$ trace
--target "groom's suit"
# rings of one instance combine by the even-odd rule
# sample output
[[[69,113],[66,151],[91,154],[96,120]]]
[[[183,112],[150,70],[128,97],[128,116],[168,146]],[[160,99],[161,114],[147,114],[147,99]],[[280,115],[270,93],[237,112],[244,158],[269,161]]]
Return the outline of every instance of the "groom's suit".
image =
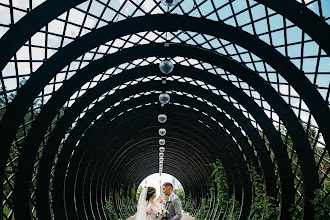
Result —
[[[182,216],[181,203],[180,199],[173,193],[169,198],[170,202],[167,202],[165,206],[165,208],[169,211],[168,220],[181,220]]]

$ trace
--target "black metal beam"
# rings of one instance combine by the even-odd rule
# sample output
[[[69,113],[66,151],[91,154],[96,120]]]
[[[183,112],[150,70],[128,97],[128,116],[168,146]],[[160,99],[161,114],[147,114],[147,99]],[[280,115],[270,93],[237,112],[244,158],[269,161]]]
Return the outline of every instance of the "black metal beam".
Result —
[[[95,94],[95,93],[94,92],[94,94]],[[47,148],[46,147],[46,149],[47,149]]]
[[[45,85],[50,81],[53,76],[72,60],[91,49],[100,44],[120,36],[141,31],[158,29],[165,31],[170,31],[189,28],[189,30],[208,34],[228,40],[250,50],[268,63],[282,75],[302,97],[311,111],[324,135],[325,142],[330,144],[330,140],[328,124],[330,123],[330,112],[328,107],[321,96],[300,70],[299,70],[289,61],[273,48],[256,38],[240,30],[219,22],[209,21],[205,19],[191,18],[187,16],[169,15],[152,15],[120,22],[106,26],[82,37],[66,47],[60,52],[55,55],[42,66],[36,72],[22,88],[13,102],[8,107],[5,115],[0,125],[0,134],[6,134],[3,150],[4,161],[6,161],[10,145],[14,137],[15,132],[29,106],[37,96]],[[176,26],[169,27],[160,25],[168,22]],[[123,24],[127,29],[121,30]],[[15,121],[11,115],[15,115]],[[185,25],[189,23],[195,25]]]

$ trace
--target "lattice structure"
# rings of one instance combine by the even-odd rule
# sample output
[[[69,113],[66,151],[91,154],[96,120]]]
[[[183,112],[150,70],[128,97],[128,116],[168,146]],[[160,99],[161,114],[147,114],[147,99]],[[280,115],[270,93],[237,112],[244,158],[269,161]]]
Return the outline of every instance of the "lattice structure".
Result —
[[[2,190],[1,219],[105,219],[103,208],[108,198],[114,198],[116,212],[120,215],[124,205],[118,194],[122,185],[138,184],[148,175],[158,171],[158,130],[157,115],[165,111],[168,117],[164,171],[178,177],[186,192],[191,194],[197,208],[211,185],[211,168],[206,165],[215,161],[218,155],[224,166],[231,190],[242,204],[240,218],[247,219],[253,199],[253,192],[249,174],[251,167],[259,168],[266,186],[266,193],[281,202],[281,218],[287,219],[294,211],[299,218],[312,219],[316,199],[321,205],[324,220],[329,218],[330,188],[330,125],[329,95],[330,91],[330,2],[326,0],[220,0],[181,0],[173,7],[167,8],[158,0],[0,0],[0,125],[1,145],[0,149]],[[175,64],[174,72],[165,76],[160,73],[158,64],[167,57]],[[164,107],[159,106],[158,96],[163,90],[171,95],[171,102]]]

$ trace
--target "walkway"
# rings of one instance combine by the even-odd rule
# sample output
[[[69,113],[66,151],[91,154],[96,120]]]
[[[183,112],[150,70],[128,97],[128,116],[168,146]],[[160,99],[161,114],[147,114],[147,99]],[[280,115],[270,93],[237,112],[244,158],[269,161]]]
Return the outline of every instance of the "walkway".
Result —
[[[194,218],[189,216],[185,214],[183,214],[183,216],[181,220],[196,220]],[[135,220],[135,216],[132,217],[127,220]]]

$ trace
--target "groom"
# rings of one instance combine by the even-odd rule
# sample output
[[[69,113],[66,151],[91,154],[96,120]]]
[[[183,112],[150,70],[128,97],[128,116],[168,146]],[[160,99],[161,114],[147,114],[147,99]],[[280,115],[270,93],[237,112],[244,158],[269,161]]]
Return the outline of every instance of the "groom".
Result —
[[[174,194],[173,190],[173,186],[171,183],[167,182],[165,182],[162,187],[163,188],[163,192],[167,197],[168,195],[168,200],[165,205],[165,209],[168,210],[169,214],[168,216],[168,220],[181,220],[182,214],[181,206],[181,202],[179,198]]]

